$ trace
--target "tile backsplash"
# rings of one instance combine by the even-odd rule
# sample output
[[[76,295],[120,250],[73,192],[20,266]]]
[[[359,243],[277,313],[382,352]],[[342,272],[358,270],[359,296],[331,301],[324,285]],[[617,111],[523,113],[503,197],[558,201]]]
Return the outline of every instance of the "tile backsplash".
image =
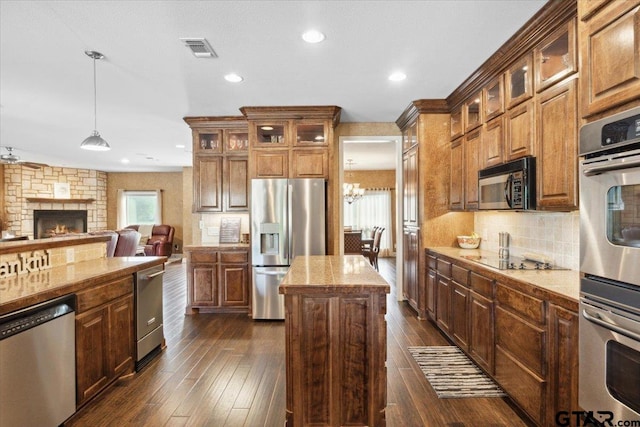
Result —
[[[499,246],[498,241],[499,232],[508,232],[510,236],[510,256],[520,256],[526,252],[540,253],[553,259],[555,264],[573,270],[579,270],[579,211],[566,213],[562,212],[476,212],[474,216],[475,232],[482,237],[480,248],[498,253]]]

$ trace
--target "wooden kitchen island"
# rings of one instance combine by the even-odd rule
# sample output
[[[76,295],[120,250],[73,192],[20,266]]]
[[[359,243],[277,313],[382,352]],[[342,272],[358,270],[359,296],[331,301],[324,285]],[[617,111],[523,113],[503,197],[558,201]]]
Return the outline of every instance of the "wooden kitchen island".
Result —
[[[286,423],[287,427],[314,426],[384,426],[386,401],[386,296],[390,291],[390,286],[371,266],[365,258],[359,255],[296,257],[278,289],[285,299],[286,367],[287,398]]]

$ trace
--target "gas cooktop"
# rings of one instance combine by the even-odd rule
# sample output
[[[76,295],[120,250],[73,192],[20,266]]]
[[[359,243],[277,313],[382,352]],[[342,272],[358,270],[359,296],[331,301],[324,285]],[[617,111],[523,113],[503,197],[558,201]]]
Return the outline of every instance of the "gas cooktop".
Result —
[[[464,255],[463,258],[501,270],[566,270],[566,268],[560,267],[555,265],[550,262],[544,262],[534,261],[520,257],[511,257],[507,259],[503,259],[497,256]]]

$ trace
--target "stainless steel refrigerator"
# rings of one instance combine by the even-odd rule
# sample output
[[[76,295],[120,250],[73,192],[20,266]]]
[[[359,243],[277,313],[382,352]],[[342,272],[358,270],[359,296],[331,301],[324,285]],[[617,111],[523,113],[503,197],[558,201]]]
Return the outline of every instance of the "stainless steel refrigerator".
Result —
[[[253,179],[251,187],[251,231],[252,253],[252,315],[254,319],[284,319],[284,297],[278,293],[278,287],[294,258],[299,255],[326,255],[326,242],[325,181],[321,179]]]

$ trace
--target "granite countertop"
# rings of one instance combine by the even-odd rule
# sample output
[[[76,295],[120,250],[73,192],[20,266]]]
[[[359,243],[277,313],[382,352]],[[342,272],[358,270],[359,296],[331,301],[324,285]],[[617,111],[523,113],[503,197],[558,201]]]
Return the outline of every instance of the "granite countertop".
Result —
[[[302,289],[306,292],[332,292],[332,291],[353,293],[357,292],[378,291],[390,292],[390,286],[382,276],[370,265],[369,261],[360,255],[345,255],[343,256],[299,256],[295,258],[289,270],[279,286],[279,293],[284,294],[294,293]]]
[[[191,245],[187,245],[183,247],[183,251],[195,250],[210,249],[250,249],[250,244],[246,243],[224,243],[222,244],[205,244]]]
[[[535,286],[549,292],[557,294],[563,297],[568,298],[574,302],[578,302],[579,298],[580,282],[580,273],[575,270],[501,270],[468,260],[463,256],[481,256],[496,257],[497,253],[480,249],[465,249],[450,247],[435,247],[427,249],[468,264],[470,264],[508,278],[527,283]]]
[[[99,283],[132,274],[143,269],[162,264],[166,261],[166,257],[139,257],[114,257],[97,259],[75,263],[3,279],[0,280],[0,315],[67,294],[74,293],[91,287]]]

